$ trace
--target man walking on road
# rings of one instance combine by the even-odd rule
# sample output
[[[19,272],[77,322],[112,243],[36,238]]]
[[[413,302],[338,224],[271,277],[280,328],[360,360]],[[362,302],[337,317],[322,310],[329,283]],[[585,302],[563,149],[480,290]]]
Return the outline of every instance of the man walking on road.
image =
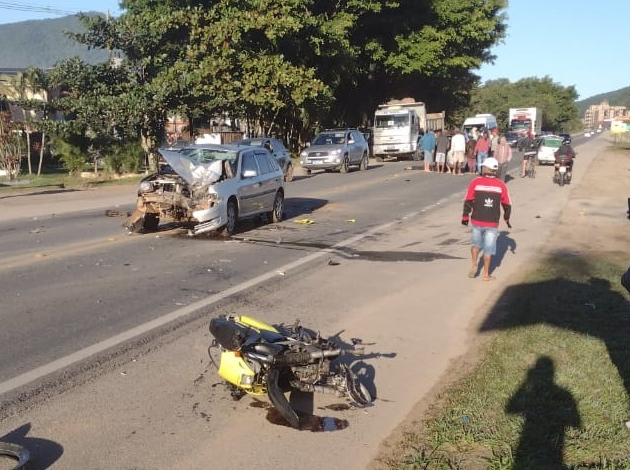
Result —
[[[443,173],[446,168],[446,156],[449,149],[449,144],[448,131],[443,129],[439,131],[438,136],[436,143],[436,171],[439,173]]]
[[[482,164],[482,174],[470,182],[465,198],[461,223],[466,227],[472,221],[471,244],[472,265],[468,275],[471,279],[476,277],[478,269],[478,258],[481,251],[483,251],[483,281],[490,281],[495,279],[490,273],[491,258],[495,255],[501,206],[503,207],[503,217],[508,226],[511,227],[509,221],[511,213],[511,202],[508,190],[504,182],[497,178],[498,163],[495,158],[489,157]]]

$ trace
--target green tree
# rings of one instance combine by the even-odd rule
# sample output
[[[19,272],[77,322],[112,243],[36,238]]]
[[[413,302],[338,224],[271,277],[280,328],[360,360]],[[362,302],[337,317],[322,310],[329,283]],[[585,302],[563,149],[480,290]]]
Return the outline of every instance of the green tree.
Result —
[[[147,152],[153,155],[162,139],[167,115],[176,112],[190,117],[223,115],[246,120],[253,132],[282,135],[294,148],[317,127],[332,125],[356,125],[370,120],[376,105],[390,98],[412,96],[428,102],[429,110],[453,110],[468,103],[470,89],[478,79],[471,71],[492,58],[488,50],[505,35],[504,10],[507,0],[341,0],[337,2],[318,0],[208,0],[193,2],[181,0],[126,0],[121,3],[126,12],[120,18],[82,17],[87,32],[71,36],[90,47],[110,50],[120,55],[119,74],[112,74],[111,81],[102,82],[100,76],[104,71],[95,69],[79,76],[96,89],[74,87],[74,92],[68,96],[76,115],[96,116],[96,112],[81,110],[81,106],[91,106],[93,110],[108,110],[111,117],[101,131],[117,126],[127,130],[136,129]],[[70,83],[78,77],[65,76]]]
[[[484,113],[490,113],[495,115],[502,130],[506,130],[508,126],[508,108],[525,107],[539,107],[542,111],[542,128],[551,131],[572,131],[580,128],[579,111],[576,103],[577,93],[573,86],[566,87],[554,82],[549,76],[541,78],[528,77],[512,83],[507,79],[501,79],[488,81],[482,86],[473,89],[469,114]]]

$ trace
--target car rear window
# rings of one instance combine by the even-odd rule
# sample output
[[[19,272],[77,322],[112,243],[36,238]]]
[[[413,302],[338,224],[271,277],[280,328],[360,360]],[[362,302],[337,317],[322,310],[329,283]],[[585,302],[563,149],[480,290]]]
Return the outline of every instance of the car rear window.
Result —
[[[559,148],[562,144],[562,141],[557,139],[546,139],[543,141],[543,145],[547,147],[555,148]]]

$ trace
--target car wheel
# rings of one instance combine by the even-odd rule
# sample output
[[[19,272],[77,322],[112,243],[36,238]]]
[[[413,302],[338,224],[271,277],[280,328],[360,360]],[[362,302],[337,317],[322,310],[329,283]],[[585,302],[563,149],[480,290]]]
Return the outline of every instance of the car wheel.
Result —
[[[238,216],[238,210],[236,202],[234,199],[230,199],[227,204],[226,216],[227,220],[225,225],[219,229],[219,233],[224,237],[228,237],[236,233],[236,229]]]
[[[145,231],[157,231],[159,224],[159,218],[156,214],[148,213],[144,215],[142,222],[142,229]]]
[[[364,154],[361,161],[358,169],[362,171],[367,169],[369,164],[369,159],[367,154]]]
[[[383,157],[379,156],[376,156],[375,159],[378,162],[383,162]]]
[[[348,171],[349,162],[348,161],[348,157],[346,154],[343,159],[343,161],[339,169],[340,173],[347,173]]]
[[[284,208],[284,196],[282,191],[278,191],[275,197],[272,209],[267,215],[268,220],[272,223],[277,223],[281,222],[283,218]]]
[[[284,177],[284,181],[287,182],[291,182],[293,179],[293,165],[290,163],[289,163],[286,170]]]

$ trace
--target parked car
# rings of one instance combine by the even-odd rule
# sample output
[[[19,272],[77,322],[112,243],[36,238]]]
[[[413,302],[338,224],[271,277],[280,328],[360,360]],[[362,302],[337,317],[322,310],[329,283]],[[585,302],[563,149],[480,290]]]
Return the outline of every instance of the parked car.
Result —
[[[332,170],[338,170],[342,173],[348,172],[350,166],[356,166],[361,170],[367,170],[369,163],[369,146],[363,134],[355,128],[327,130],[319,133],[313,140],[300,154],[300,164],[309,174],[313,169]]]
[[[226,236],[235,234],[239,219],[263,214],[273,224],[282,220],[284,208],[284,181],[283,173],[275,159],[267,149],[260,147],[229,145],[198,144],[178,150],[159,149],[161,160],[158,171],[144,178],[139,185],[135,212],[124,222],[128,233],[157,230],[161,221],[167,221],[189,229],[190,236],[215,230]]]
[[[282,141],[276,138],[266,137],[256,137],[233,142],[233,144],[238,145],[260,146],[268,149],[274,157],[283,171],[285,182],[291,182],[293,178],[293,166],[291,156],[289,151],[285,146]]]
[[[555,164],[555,158],[554,154],[557,149],[562,145],[563,138],[559,136],[553,135],[547,135],[540,138],[537,148],[537,157],[539,164]]]
[[[591,137],[591,132],[589,131],[585,131],[584,133],[584,137],[589,138]]]

